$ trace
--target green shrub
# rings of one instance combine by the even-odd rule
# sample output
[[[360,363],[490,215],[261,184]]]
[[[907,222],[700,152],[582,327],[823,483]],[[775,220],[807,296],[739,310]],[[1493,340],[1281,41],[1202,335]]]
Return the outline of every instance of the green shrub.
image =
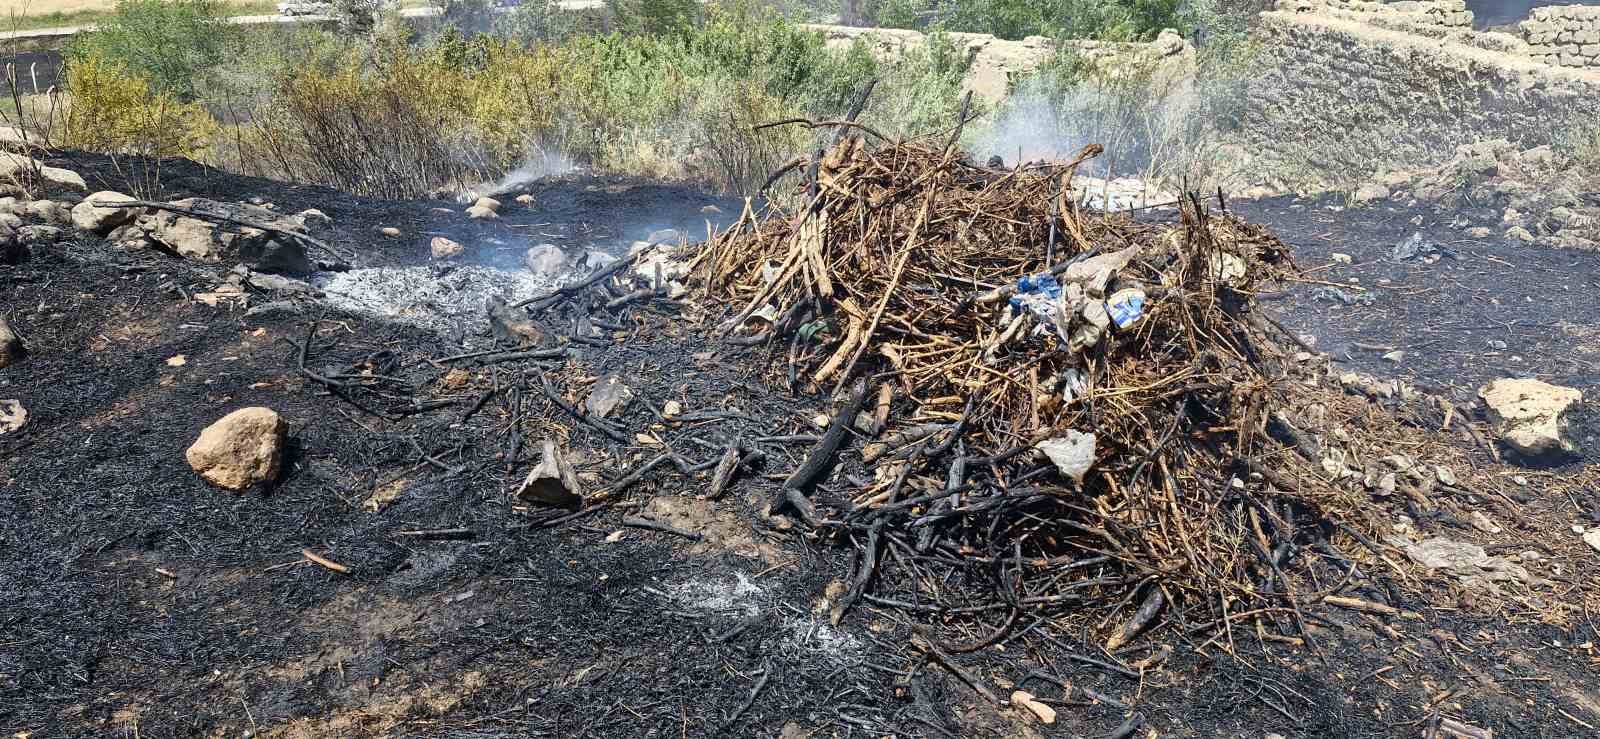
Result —
[[[67,84],[72,93],[66,112],[62,144],[68,147],[115,154],[130,154],[160,159],[179,156],[200,157],[207,141],[218,131],[217,123],[197,104],[180,102],[174,94],[158,89],[146,78],[96,54],[90,53],[74,60],[67,70]]]
[[[687,33],[697,25],[704,10],[699,0],[606,0],[605,4],[616,28],[625,34],[673,35]]]
[[[172,95],[181,101],[193,100],[204,72],[222,61],[227,51],[232,28],[225,22],[221,0],[118,0],[115,12],[93,31],[85,34],[74,44],[69,61],[93,58],[148,81],[154,92]]]

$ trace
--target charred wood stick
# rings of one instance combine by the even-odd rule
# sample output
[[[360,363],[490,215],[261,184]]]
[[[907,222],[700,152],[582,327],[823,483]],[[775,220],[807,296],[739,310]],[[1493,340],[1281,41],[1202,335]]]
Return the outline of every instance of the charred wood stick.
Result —
[[[302,554],[305,559],[325,568],[343,574],[348,574],[351,569],[347,566],[333,561],[323,557],[313,552],[309,549],[303,549]]]
[[[757,192],[763,195],[780,179],[785,175],[804,165],[806,161],[803,156],[796,156],[785,163],[767,177]]]
[[[411,530],[396,531],[396,536],[425,540],[468,540],[476,537],[476,532],[469,528],[448,528],[446,529]]]
[[[801,466],[784,483],[785,488],[799,490],[808,486],[826,469],[834,455],[845,440],[866,395],[866,381],[859,378],[853,385],[849,396],[833,418],[828,428]]]
[[[947,157],[956,146],[968,120],[973,92],[969,89],[963,96],[957,124],[952,132],[944,150]]]
[[[489,353],[472,358],[475,365],[483,366],[521,360],[551,360],[560,359],[568,355],[568,350],[563,348]]]
[[[631,266],[643,254],[650,249],[642,249],[637,252],[601,268],[582,281],[539,296],[532,297],[507,306],[517,308],[537,303],[541,304],[533,312],[537,312],[558,300],[581,292],[621,272]]]
[[[951,426],[950,435],[944,442],[928,449],[923,452],[927,458],[934,459],[948,452],[957,442],[969,420],[974,407],[974,397],[970,395],[966,401],[961,417]]]
[[[856,122],[863,111],[869,98],[878,83],[878,78],[870,79],[862,90],[857,94],[847,115],[844,120],[852,124]],[[835,132],[832,142],[836,146],[843,137],[846,130],[846,126],[840,126]]]
[[[707,497],[711,499],[716,499],[721,497],[739,467],[740,451],[738,444],[731,444],[725,450],[716,467]]]
[[[752,706],[769,681],[771,671],[770,666],[762,670],[748,697],[740,706],[723,724],[723,732],[732,727]]]
[[[831,624],[837,627],[849,610],[861,596],[876,572],[879,558],[880,539],[885,520],[880,518],[874,523],[869,531],[866,547],[862,550],[861,559],[854,577],[848,590],[833,608],[830,618]]]
[[[530,360],[556,360],[566,356],[566,349],[534,349],[527,352],[509,352],[499,349],[486,349],[481,352],[466,352],[466,354],[456,354],[433,361],[438,363],[455,362],[462,360],[479,360],[487,365],[526,358]]]
[[[642,300],[646,300],[656,296],[657,292],[654,288],[641,288],[609,301],[605,305],[606,310],[615,310],[635,302]]]
[[[639,517],[624,517],[621,522],[624,527],[639,528],[670,534],[698,542],[704,538],[701,534],[682,530],[661,522]]]
[[[891,435],[867,452],[863,452],[862,461],[866,464],[870,465],[886,457],[892,457],[898,452],[914,446],[946,429],[945,424],[931,423],[909,427]]]
[[[542,391],[551,402],[571,417],[590,426],[618,443],[627,444],[631,440],[624,433],[596,419],[589,418],[563,399],[557,390],[544,373],[540,372],[539,377]]]
[[[913,640],[913,645],[926,654],[929,659],[948,670],[969,687],[990,702],[991,705],[999,706],[1001,703],[997,696],[991,691],[972,673],[958,664],[945,653],[929,640],[921,636],[915,636]]]
[[[459,418],[457,423],[463,423],[468,420],[486,405],[488,401],[500,391],[496,388],[484,392]]]
[[[816,442],[820,437],[816,435],[802,435],[784,435],[763,437],[759,437],[753,440],[754,443],[799,443]]]
[[[837,126],[843,128],[853,128],[861,130],[883,141],[893,140],[870,127],[855,121],[836,119],[816,121],[806,118],[790,118],[756,125],[752,127],[753,132],[769,128],[787,125],[802,125],[811,129]]]
[[[133,200],[111,203],[92,201],[91,205],[100,208],[117,208],[142,207],[178,213],[205,220],[250,228],[287,237],[324,251],[340,259],[351,258],[327,244],[300,231],[273,226],[257,221],[184,207],[168,203],[143,200]]]
[[[1106,739],[1130,739],[1144,724],[1145,720],[1142,714],[1136,713],[1128,718],[1119,726],[1108,735]],[[1129,708],[1126,704],[1083,687],[1083,692],[1090,697],[1123,710]]]
[[[663,453],[653,458],[639,467],[634,471],[611,484],[610,489],[614,492],[619,492],[624,490],[636,483],[652,470],[661,465],[673,460],[674,455],[670,453]]]
[[[1108,640],[1105,646],[1107,652],[1114,651],[1135,638],[1150,626],[1164,608],[1166,601],[1164,592],[1158,583],[1152,583],[1150,592],[1128,622]]]
[[[1351,597],[1329,596],[1322,600],[1330,605],[1351,610],[1389,617],[1396,617],[1402,613],[1399,609],[1383,604]]]

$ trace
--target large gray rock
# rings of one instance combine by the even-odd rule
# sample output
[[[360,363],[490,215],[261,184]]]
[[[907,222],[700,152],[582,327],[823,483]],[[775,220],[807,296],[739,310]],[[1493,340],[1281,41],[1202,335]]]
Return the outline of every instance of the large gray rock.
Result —
[[[112,208],[98,207],[97,203],[128,202],[134,198],[112,191],[100,191],[90,195],[71,209],[70,214],[71,223],[78,228],[103,236],[120,227],[133,221],[139,212],[137,208]]]
[[[1498,379],[1481,388],[1479,394],[1488,409],[1488,416],[1500,440],[1513,449],[1529,455],[1574,451],[1573,443],[1563,437],[1565,422],[1563,415],[1567,408],[1582,400],[1582,393],[1575,389],[1553,385],[1534,379]]]
[[[274,479],[280,471],[286,426],[280,415],[266,407],[247,407],[228,414],[203,430],[186,452],[186,460],[201,477],[215,486],[234,491],[242,491],[253,485]]]
[[[42,187],[48,190],[69,190],[81,192],[87,190],[87,186],[81,176],[70,170],[47,166],[32,158],[21,154],[0,151],[0,182],[15,181]],[[35,172],[39,181],[34,182]]]
[[[524,262],[530,271],[541,277],[555,277],[567,269],[569,265],[569,259],[561,249],[553,244],[546,243],[534,246],[527,251]]]
[[[51,225],[69,225],[71,221],[71,206],[62,202],[51,200],[37,200],[28,204],[23,211],[23,216]]]
[[[141,226],[154,241],[180,256],[204,263],[218,263],[232,259],[238,259],[255,270],[272,272],[287,270],[286,274],[306,274],[310,263],[298,241],[284,237],[279,238],[276,246],[271,245],[272,235],[255,228],[219,224],[213,221],[170,211],[159,210],[140,219]],[[257,206],[224,203],[198,198],[189,198],[171,203],[185,209],[222,215],[292,232],[302,232],[302,223]]]

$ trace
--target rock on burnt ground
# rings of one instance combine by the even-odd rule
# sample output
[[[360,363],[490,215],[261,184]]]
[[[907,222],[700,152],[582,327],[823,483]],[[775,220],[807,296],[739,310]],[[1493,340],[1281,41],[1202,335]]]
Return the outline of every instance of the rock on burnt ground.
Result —
[[[203,478],[214,485],[228,490],[242,491],[256,484],[273,481],[279,473],[283,457],[286,424],[276,411],[263,407],[250,407],[233,411],[204,429],[184,454],[189,465]]]

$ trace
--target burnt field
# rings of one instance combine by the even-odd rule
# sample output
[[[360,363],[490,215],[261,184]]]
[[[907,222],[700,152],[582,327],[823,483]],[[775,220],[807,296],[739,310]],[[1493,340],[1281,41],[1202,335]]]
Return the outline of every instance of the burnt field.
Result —
[[[1130,586],[1064,605],[989,607],[1025,556],[876,544],[870,529],[831,531],[768,511],[839,410],[829,393],[786,388],[786,347],[715,336],[715,308],[652,294],[583,316],[543,321],[562,351],[534,357],[495,343],[481,309],[492,271],[515,271],[530,243],[616,257],[657,229],[681,229],[692,241],[737,219],[744,204],[669,185],[578,176],[541,180],[507,196],[501,219],[467,220],[457,203],[377,201],[169,164],[160,197],[272,202],[281,212],[320,208],[333,222],[321,239],[354,257],[348,274],[385,269],[366,282],[321,283],[323,298],[266,294],[206,304],[232,264],[205,265],[75,232],[0,270],[0,315],[27,341],[27,357],[0,371],[0,398],[20,400],[28,421],[0,438],[0,730],[23,737],[977,736],[1148,737],[1483,737],[1583,737],[1599,732],[1597,554],[1572,528],[1600,525],[1593,459],[1600,423],[1582,403],[1567,415],[1576,454],[1532,464],[1495,446],[1474,394],[1488,380],[1519,375],[1596,393],[1599,255],[1466,239],[1425,207],[1332,211],[1330,202],[1240,201],[1227,209],[1281,237],[1299,273],[1256,292],[1261,308],[1307,345],[1340,431],[1452,469],[1462,481],[1416,497],[1360,493],[1369,516],[1345,531],[1307,526],[1278,559],[1302,590],[1255,615],[1182,599],[1121,646],[1106,641],[1150,595]],[[220,416],[247,405],[273,408],[289,425],[281,473],[241,494],[207,485],[185,461],[185,449]],[[559,444],[587,493],[580,505],[551,509],[515,496],[547,439]],[[1423,568],[1391,537],[1400,530],[1484,547],[1478,570]],[[812,495],[840,511],[872,469],[856,431]],[[1414,399],[1338,391],[1344,372],[1402,381],[1453,408],[1447,416]],[[618,377],[633,394],[609,419],[570,411],[597,377]],[[120,181],[108,159],[62,155],[49,163],[81,172],[91,192]],[[457,264],[429,258],[436,235],[467,245]],[[714,479],[730,446],[745,463],[728,485]],[[862,578],[866,551],[905,567]],[[426,298],[386,299],[415,281],[437,283]],[[1055,713],[1051,724],[1013,698],[1018,689]],[[1400,262],[1393,251],[1416,233],[1428,248]],[[1175,211],[1140,214],[1151,228],[1178,220]],[[1086,565],[1109,583],[1122,575],[1100,560]],[[365,297],[328,297],[361,283]],[[908,604],[903,592],[946,594]]]

